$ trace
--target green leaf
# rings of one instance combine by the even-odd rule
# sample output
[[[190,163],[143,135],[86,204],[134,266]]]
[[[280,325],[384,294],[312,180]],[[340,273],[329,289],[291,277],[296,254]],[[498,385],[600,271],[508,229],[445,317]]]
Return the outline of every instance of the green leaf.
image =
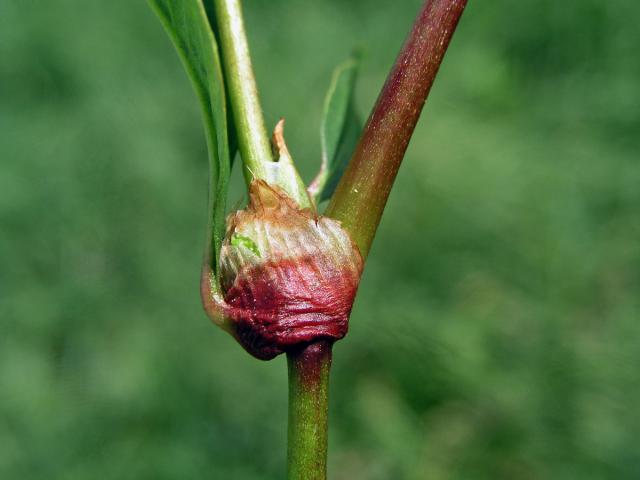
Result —
[[[235,247],[243,247],[249,250],[253,253],[260,258],[261,256],[259,249],[257,245],[251,238],[238,234],[234,234],[231,239],[231,245]]]
[[[201,105],[209,154],[210,170],[210,195],[207,255],[206,260],[217,275],[219,255],[225,228],[225,211],[232,156],[236,151],[230,152],[230,137],[235,138],[233,133],[229,129],[225,89],[217,43],[202,0],[149,0],[149,4],[157,14],[176,48],[193,85]]]
[[[330,87],[325,98],[323,117],[321,125],[321,138],[322,160],[320,171],[307,190],[317,203],[330,198],[352,155],[358,141],[362,128],[354,107],[354,90],[360,61],[359,56],[355,55],[338,66],[334,71]]]

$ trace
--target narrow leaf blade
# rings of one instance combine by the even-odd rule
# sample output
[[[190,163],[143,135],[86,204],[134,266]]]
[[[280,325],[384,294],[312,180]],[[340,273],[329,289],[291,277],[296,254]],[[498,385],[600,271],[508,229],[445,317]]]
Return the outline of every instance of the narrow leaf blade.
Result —
[[[226,199],[231,165],[229,142],[228,118],[224,84],[217,43],[202,0],[149,0],[149,4],[156,13],[176,48],[193,85],[201,105],[209,154],[210,172],[210,215],[208,231],[207,261],[215,273],[218,269],[218,257],[224,233]]]
[[[358,56],[354,56],[338,66],[334,71],[330,87],[325,98],[324,109],[321,127],[321,147],[322,159],[320,171],[309,187],[309,192],[317,203],[330,198],[355,149],[362,128],[354,106],[354,92],[357,74],[360,62]]]

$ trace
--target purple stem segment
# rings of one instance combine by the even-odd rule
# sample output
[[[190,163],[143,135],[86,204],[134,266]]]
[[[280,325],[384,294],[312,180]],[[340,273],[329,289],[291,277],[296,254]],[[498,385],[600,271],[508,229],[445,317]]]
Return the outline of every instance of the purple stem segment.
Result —
[[[382,89],[349,165],[339,183],[327,209],[326,215],[340,220],[358,246],[363,257],[367,256],[391,188],[429,92],[455,29],[468,0],[426,0]]]

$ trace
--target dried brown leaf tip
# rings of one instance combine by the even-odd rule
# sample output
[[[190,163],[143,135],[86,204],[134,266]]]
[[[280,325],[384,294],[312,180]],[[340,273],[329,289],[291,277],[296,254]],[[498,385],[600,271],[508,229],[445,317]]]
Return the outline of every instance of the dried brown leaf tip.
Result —
[[[227,230],[220,256],[221,279],[223,298],[204,299],[208,312],[225,316],[225,327],[232,333],[248,352],[259,358],[269,359],[299,344],[321,339],[338,340],[347,333],[349,316],[363,267],[362,258],[356,246],[338,221],[317,215],[309,209],[301,209],[284,191],[261,180],[254,180],[249,188],[250,201],[246,209],[231,214],[227,220]]]

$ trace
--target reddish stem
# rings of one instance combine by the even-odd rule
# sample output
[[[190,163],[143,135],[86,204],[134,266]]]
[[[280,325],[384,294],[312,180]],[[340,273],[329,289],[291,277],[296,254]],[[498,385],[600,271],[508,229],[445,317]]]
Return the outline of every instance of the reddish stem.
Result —
[[[468,0],[427,0],[421,10],[372,111],[349,165],[337,187],[327,210],[327,215],[340,220],[359,247],[363,257],[367,256],[392,185],[425,102],[454,31]]]

